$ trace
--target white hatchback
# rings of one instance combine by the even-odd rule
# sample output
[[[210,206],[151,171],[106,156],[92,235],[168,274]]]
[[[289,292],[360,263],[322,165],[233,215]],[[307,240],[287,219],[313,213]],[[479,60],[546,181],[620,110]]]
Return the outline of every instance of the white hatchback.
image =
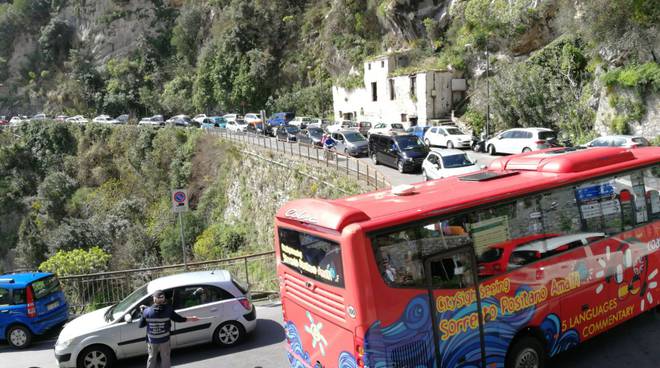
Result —
[[[369,136],[372,134],[390,134],[394,132],[401,132],[401,133],[405,132],[405,126],[401,123],[384,123],[376,123],[372,128],[368,130],[367,135]]]
[[[455,149],[442,149],[432,148],[422,164],[422,173],[425,180],[437,179],[465,174],[481,170],[486,166],[479,165],[468,156],[465,152]]]
[[[455,126],[435,126],[437,127],[432,127],[427,130],[424,135],[424,143],[430,147],[433,146],[442,146],[450,149],[455,148],[470,148],[472,141],[472,136],[464,133]]]
[[[550,129],[544,128],[518,128],[505,131],[488,140],[486,143],[487,152],[492,155],[499,153],[505,153],[514,154],[549,148],[556,145],[557,139],[556,133]]]
[[[234,346],[257,327],[256,308],[251,304],[248,290],[234,279],[228,271],[216,270],[184,273],[160,278],[143,285],[117,304],[81,316],[68,323],[61,332],[55,346],[55,355],[60,367],[97,368],[107,368],[115,365],[116,360],[146,354],[146,329],[138,327],[141,316],[140,306],[152,304],[152,292],[162,289],[177,313],[183,316],[198,316],[200,321],[180,323],[173,322],[170,341],[172,349],[211,342],[224,346]]]

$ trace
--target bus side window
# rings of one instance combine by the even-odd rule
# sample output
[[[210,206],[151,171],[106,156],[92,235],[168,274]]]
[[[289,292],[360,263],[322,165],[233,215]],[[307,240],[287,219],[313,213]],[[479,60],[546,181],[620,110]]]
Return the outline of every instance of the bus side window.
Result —
[[[657,165],[649,169],[644,170],[643,175],[644,184],[646,193],[645,194],[649,214],[651,219],[660,219],[660,165]]]
[[[474,281],[472,265],[468,254],[461,254],[443,258],[435,259],[430,262],[430,270],[431,284],[433,288],[442,289],[461,289],[470,287],[474,285]]]

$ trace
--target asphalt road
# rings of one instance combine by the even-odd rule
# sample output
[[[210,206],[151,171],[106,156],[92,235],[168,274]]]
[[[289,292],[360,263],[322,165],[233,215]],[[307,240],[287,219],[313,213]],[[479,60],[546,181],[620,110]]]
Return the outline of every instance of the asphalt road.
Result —
[[[647,313],[623,324],[595,338],[584,343],[573,350],[562,354],[549,362],[548,368],[620,368],[624,367],[647,368],[657,367],[660,360],[660,350],[657,343],[660,339],[660,313],[653,314]],[[288,366],[285,350],[285,337],[282,325],[282,317],[279,303],[258,306],[258,325],[254,334],[238,347],[223,349],[210,344],[172,351],[172,364],[177,367],[198,368],[218,368],[222,367],[251,368],[283,368]],[[30,349],[18,351],[10,349],[6,344],[0,344],[0,368],[53,368],[57,367],[53,354],[53,348],[56,338],[56,332],[38,341]],[[119,362],[118,367],[125,368],[145,367],[146,357],[140,357]]]

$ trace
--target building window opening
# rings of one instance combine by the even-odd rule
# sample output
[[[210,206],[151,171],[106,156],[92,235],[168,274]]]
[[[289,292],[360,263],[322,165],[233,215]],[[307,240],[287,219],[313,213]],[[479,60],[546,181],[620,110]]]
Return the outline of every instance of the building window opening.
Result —
[[[401,114],[401,122],[407,122],[407,114]]]
[[[385,65],[384,61],[381,61],[381,68],[384,68],[384,63]]]
[[[377,82],[373,82],[371,83],[372,97],[372,101],[377,101]]]
[[[395,94],[394,81],[395,80],[391,79],[389,81],[390,96],[390,100],[395,100]]]
[[[410,96],[412,97],[416,97],[416,76],[411,76],[410,79]]]
[[[371,70],[371,63],[368,63],[368,70]]]

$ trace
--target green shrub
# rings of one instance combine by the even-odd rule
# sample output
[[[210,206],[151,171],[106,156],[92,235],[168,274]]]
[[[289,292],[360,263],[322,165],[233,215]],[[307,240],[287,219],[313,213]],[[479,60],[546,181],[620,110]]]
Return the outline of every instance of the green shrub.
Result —
[[[98,247],[93,247],[87,250],[77,249],[70,251],[59,251],[53,256],[46,261],[40,264],[39,269],[42,271],[55,273],[59,276],[87,274],[107,271],[111,255],[107,253]]]
[[[641,89],[648,88],[655,92],[660,91],[660,64],[653,62],[650,62],[640,65],[635,64],[620,68],[617,68],[606,73],[601,78],[602,82],[609,87],[620,86],[630,88],[639,88]]]
[[[618,115],[613,118],[613,119],[610,124],[610,129],[616,134],[628,134],[629,132],[629,127],[628,123],[629,119],[627,116]]]

